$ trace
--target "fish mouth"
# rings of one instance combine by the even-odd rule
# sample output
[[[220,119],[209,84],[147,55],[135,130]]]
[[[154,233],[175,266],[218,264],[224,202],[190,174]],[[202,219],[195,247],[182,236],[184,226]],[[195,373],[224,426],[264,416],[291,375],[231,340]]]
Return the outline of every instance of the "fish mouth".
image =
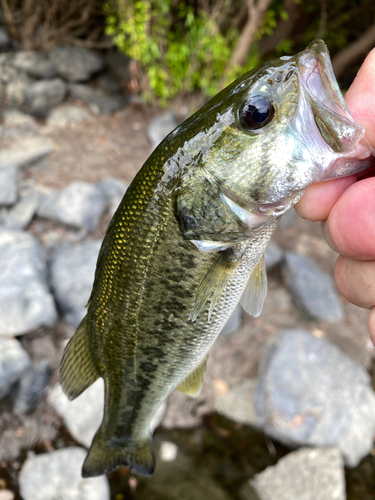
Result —
[[[297,55],[300,77],[301,94],[311,109],[316,127],[315,140],[322,145],[322,139],[336,155],[333,156],[329,165],[324,165],[325,175],[323,180],[345,176],[363,170],[372,164],[375,151],[370,145],[365,135],[365,129],[353,119],[344,99],[334,74],[327,47],[322,40],[315,40],[302,52]]]

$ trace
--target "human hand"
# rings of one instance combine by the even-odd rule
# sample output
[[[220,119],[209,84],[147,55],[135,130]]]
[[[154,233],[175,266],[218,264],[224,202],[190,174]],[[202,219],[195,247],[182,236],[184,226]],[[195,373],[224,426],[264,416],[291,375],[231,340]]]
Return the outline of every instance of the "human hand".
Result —
[[[360,174],[341,179],[332,180],[310,186],[295,208],[301,217],[314,221],[324,221],[322,225],[324,235],[328,244],[340,254],[335,266],[335,278],[338,288],[344,297],[352,303],[361,307],[371,309],[369,320],[369,330],[371,339],[375,346],[375,168],[371,168],[364,176]],[[355,120],[365,127],[367,137],[371,145],[375,148],[375,49],[373,49],[364,62],[357,76],[345,97],[349,108]]]

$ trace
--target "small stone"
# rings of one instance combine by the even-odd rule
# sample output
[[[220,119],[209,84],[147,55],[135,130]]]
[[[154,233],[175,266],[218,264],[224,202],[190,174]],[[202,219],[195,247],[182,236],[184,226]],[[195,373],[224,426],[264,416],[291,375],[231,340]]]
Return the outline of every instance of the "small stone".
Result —
[[[87,110],[77,106],[65,104],[58,107],[52,110],[49,114],[47,120],[47,129],[64,128],[74,124],[76,124],[89,119],[90,115]]]
[[[0,205],[11,205],[15,203],[17,199],[18,167],[11,165],[0,169]]]
[[[344,469],[341,456],[338,450],[334,448],[323,449],[315,448],[307,448],[289,454],[282,458],[275,466],[271,466],[255,476],[251,483],[261,500],[346,500]],[[241,493],[241,500],[248,500],[245,487]]]
[[[19,475],[20,494],[24,500],[54,500],[58,499],[81,500],[110,500],[110,493],[107,476],[96,477],[85,479],[81,477],[81,468],[86,455],[86,451],[77,447],[69,447],[48,453],[28,457],[23,465]]]
[[[264,254],[266,267],[267,271],[269,271],[281,263],[284,257],[284,253],[282,249],[276,244],[271,241],[268,245]]]
[[[51,277],[52,287],[59,307],[68,322],[77,327],[87,312],[85,308],[91,293],[99,250],[102,242],[98,240],[90,240],[77,245],[65,245],[57,251],[51,260]]]
[[[60,104],[64,100],[67,89],[66,85],[59,77],[51,80],[43,80],[29,85],[25,94],[25,105],[27,110],[33,115],[42,117],[46,116],[51,108]]]
[[[103,67],[103,62],[101,58],[98,54],[87,48],[71,46],[66,46],[62,47],[57,47],[50,51],[50,57],[59,74],[65,79],[72,82],[88,81],[93,74],[99,72]]]
[[[36,407],[43,395],[49,379],[52,374],[52,371],[47,360],[44,360],[29,366],[27,370],[25,370],[17,384],[12,390],[11,394],[14,405],[14,410],[18,413],[24,414],[32,411]]]
[[[63,189],[52,191],[42,202],[37,214],[42,217],[60,222],[79,228],[84,228],[88,231],[92,231],[96,229],[104,212],[105,206],[104,198],[100,190],[95,185],[84,182],[76,182]]]
[[[153,149],[155,149],[159,144],[170,132],[176,128],[178,124],[175,116],[172,112],[168,111],[162,115],[155,117],[150,123],[148,127],[148,135]]]
[[[30,360],[28,354],[22,347],[19,341],[12,339],[8,339],[0,338],[0,399],[9,393],[12,385],[20,378],[22,374],[30,365]]]
[[[43,52],[29,51],[18,51],[15,56],[13,63],[16,68],[26,71],[29,75],[36,78],[47,79],[53,78],[57,75],[56,70],[47,53]]]
[[[0,500],[14,500],[15,496],[13,492],[9,490],[0,490]]]
[[[48,289],[47,282],[47,272],[45,258],[45,253],[38,240],[29,233],[2,228],[0,232],[0,336],[11,336],[24,334],[43,325],[52,326],[58,318],[53,298]]]
[[[10,45],[10,40],[9,36],[7,32],[4,28],[0,27],[0,51],[7,51]]]
[[[93,113],[102,115],[111,114],[117,111],[126,105],[127,101],[126,97],[121,95],[115,96],[109,96],[101,95],[89,86],[80,84],[70,85],[70,92],[73,97],[80,100],[86,104]]]
[[[27,167],[39,161],[55,150],[53,143],[49,140],[41,137],[29,138],[18,141],[11,148],[0,151],[0,169],[9,166],[15,166],[21,168]]]
[[[168,441],[162,441],[160,445],[159,453],[160,459],[164,462],[172,462],[177,459],[178,452],[178,448],[176,444],[172,442]]]
[[[25,131],[36,131],[38,127],[36,120],[31,116],[18,110],[14,109],[8,109],[4,111],[3,117],[4,125],[9,128],[22,128],[27,130]]]
[[[344,313],[333,279],[322,271],[318,266],[311,258],[290,252],[286,252],[283,268],[283,273],[286,285],[297,305],[306,316],[310,319],[319,319],[334,322],[338,322],[344,318]]]
[[[242,306],[238,304],[229,318],[221,331],[220,335],[227,338],[231,337],[231,336],[239,330],[242,324],[243,312]]]
[[[36,191],[32,191],[32,192],[24,196],[22,196],[17,204],[9,210],[5,218],[4,225],[11,229],[25,229],[29,225],[41,202],[42,197],[41,194]]]
[[[244,424],[254,426],[259,426],[254,404],[254,396],[257,383],[257,379],[251,379],[246,381],[242,384],[231,388],[229,392],[220,397],[215,400],[215,410],[219,413],[239,424]]]
[[[254,400],[259,425],[272,437],[291,447],[307,445],[329,447],[337,447],[341,452],[346,464],[351,467],[357,466],[361,459],[371,451],[375,432],[375,394],[370,385],[370,377],[363,367],[343,354],[336,346],[303,330],[286,330],[276,335],[270,344],[263,360]]]
[[[48,396],[48,401],[63,419],[66,426],[74,439],[88,448],[91,444],[92,440],[102,421],[104,404],[104,387],[103,380],[100,378],[78,397],[71,402],[62,391],[60,384],[53,387]],[[151,421],[150,426],[151,433],[159,425],[166,410],[166,404],[163,403]]]

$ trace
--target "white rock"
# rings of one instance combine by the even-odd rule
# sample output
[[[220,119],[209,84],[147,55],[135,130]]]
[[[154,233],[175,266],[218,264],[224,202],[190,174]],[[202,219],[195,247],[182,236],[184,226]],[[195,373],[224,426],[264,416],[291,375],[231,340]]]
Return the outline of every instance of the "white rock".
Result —
[[[30,360],[27,353],[16,339],[6,339],[0,338],[0,399],[6,395],[10,389],[13,383],[17,380],[30,364]]]
[[[274,466],[269,467],[255,476],[251,483],[261,500],[346,500],[344,469],[340,453],[336,448],[320,449],[312,449],[308,448],[291,453],[283,458]],[[242,500],[248,499],[245,487],[242,493]]]
[[[48,396],[48,401],[61,416],[74,439],[88,447],[89,447],[95,434],[101,423],[103,417],[104,395],[104,386],[103,381],[100,377],[95,383],[74,400],[70,401],[62,391],[60,385],[57,385],[52,388]],[[150,424],[151,433],[158,426],[166,410],[166,403],[164,403],[153,418]]]
[[[81,475],[81,468],[86,455],[86,451],[77,447],[70,447],[49,453],[32,456],[27,459],[24,464],[19,475],[20,494],[24,500],[109,500],[110,496],[110,492],[107,478],[104,476],[84,479]]]

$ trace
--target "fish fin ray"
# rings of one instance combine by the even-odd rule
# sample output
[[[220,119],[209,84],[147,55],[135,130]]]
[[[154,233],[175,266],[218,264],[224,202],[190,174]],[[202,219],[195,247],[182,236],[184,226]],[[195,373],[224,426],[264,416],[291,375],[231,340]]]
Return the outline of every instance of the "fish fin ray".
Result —
[[[263,255],[253,270],[240,301],[241,305],[247,313],[255,317],[259,316],[262,310],[264,301],[267,293],[267,276],[266,272],[265,259]]]
[[[138,441],[132,441],[130,440],[125,443],[108,443],[102,436],[102,431],[100,427],[94,438],[91,446],[82,467],[82,477],[92,477],[101,475],[110,472],[118,466],[122,465],[127,467],[134,473],[145,476],[150,476],[154,473],[155,467],[155,457],[151,447],[151,440],[148,438]]]
[[[69,342],[65,349],[62,359],[60,369],[60,382],[63,390],[70,400],[73,400],[97,380],[99,374],[95,367],[91,356],[87,331],[87,316],[81,322],[76,332]]]
[[[202,388],[204,375],[206,368],[208,354],[201,363],[177,386],[176,389],[192,397],[196,397],[200,392]]]
[[[233,252],[231,248],[220,253],[220,254],[211,267],[202,281],[199,287],[195,297],[192,309],[189,316],[189,321],[195,321],[199,314],[203,309],[210,298],[211,302],[208,314],[208,320],[210,320],[212,314],[221,296],[224,289],[240,261],[237,256],[233,258]]]

